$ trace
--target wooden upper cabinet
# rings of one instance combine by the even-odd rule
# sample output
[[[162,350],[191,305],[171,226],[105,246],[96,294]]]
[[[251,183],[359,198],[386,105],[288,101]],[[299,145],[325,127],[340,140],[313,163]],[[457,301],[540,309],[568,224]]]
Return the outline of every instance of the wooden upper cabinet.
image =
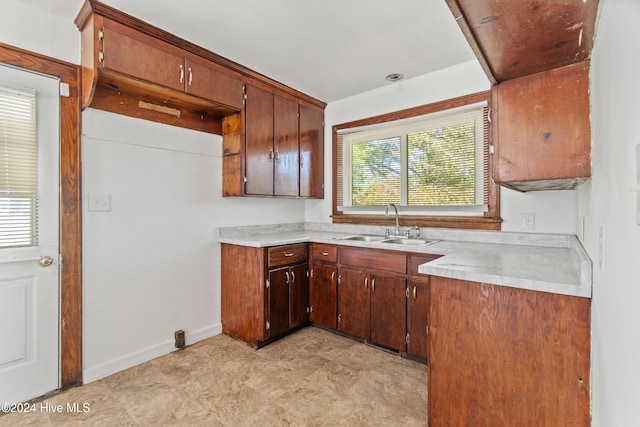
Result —
[[[248,83],[245,88],[246,94],[244,121],[245,148],[244,153],[245,167],[244,192],[239,193],[230,181],[223,189],[223,194],[236,196],[241,195],[291,197],[323,198],[324,154],[323,123],[324,109],[303,104],[297,99],[266,88]],[[230,164],[235,161],[230,156],[234,135],[229,133],[229,144],[223,139],[226,163]]]
[[[304,104],[300,104],[299,109],[299,149],[300,163],[299,167],[300,173],[300,186],[299,193],[300,197],[315,198],[324,198],[324,114],[322,109],[316,107],[312,107]]]
[[[513,189],[521,191],[559,189],[572,189],[591,175],[590,149],[591,145],[589,85],[589,63],[583,62],[547,71],[506,81],[494,87],[492,100],[493,114],[494,167],[493,176],[496,182]]]
[[[244,83],[239,76],[210,61],[192,54],[170,44],[109,19],[103,19],[103,25],[98,33],[102,48],[98,54],[99,68],[105,71],[128,77],[201,98],[204,100],[231,107],[236,110],[241,110],[243,106],[244,90]],[[166,101],[180,105],[180,96],[166,93]]]
[[[141,33],[133,29],[105,18],[99,32],[98,42],[102,44],[98,56],[99,68],[105,71],[121,74],[139,80],[160,85],[164,87],[180,91],[184,90],[184,57],[178,49],[168,44]]]
[[[273,116],[274,126],[274,185],[273,194],[277,196],[289,196],[294,197],[298,196],[299,168],[299,158],[298,102],[294,100],[277,95],[274,95],[274,112]]]
[[[247,100],[245,108],[245,159],[246,165],[245,178],[245,195],[273,195],[273,163],[275,155],[273,148],[274,129],[273,124],[274,109],[273,100],[273,93],[252,85],[246,85]]]
[[[185,89],[186,93],[206,99],[212,100],[239,110],[243,109],[244,91],[244,83],[239,76],[234,75],[230,73],[222,67],[216,64],[194,55],[187,55],[185,58]]]

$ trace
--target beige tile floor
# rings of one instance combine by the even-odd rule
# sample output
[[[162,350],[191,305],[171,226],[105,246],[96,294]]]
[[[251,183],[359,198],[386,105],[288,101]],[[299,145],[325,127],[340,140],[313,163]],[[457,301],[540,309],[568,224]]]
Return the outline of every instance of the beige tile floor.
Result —
[[[168,425],[191,426],[425,426],[427,417],[427,375],[425,366],[379,349],[314,327],[308,327],[256,351],[245,344],[224,335],[219,335],[159,358],[86,385],[59,393],[37,402],[35,412],[0,415],[0,426],[164,426]],[[88,412],[67,412],[67,405],[75,403]],[[44,409],[62,405],[63,413],[49,413]]]

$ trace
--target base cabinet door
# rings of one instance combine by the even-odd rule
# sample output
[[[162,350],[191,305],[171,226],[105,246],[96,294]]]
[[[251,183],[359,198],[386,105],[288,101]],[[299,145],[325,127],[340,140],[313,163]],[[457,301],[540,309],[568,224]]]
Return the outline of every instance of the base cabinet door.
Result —
[[[399,351],[406,351],[406,278],[376,274],[372,274],[370,286],[370,323],[371,327],[370,336],[370,341],[377,344]]]
[[[425,359],[428,357],[428,320],[429,298],[429,280],[427,276],[424,278],[413,278],[409,280],[408,285],[407,314],[407,332],[408,336],[407,349],[407,353]]]
[[[310,306],[309,321],[334,329],[337,329],[337,267],[334,265],[319,263],[314,263],[311,268],[310,287]]]
[[[291,267],[289,271],[289,328],[293,329],[307,322],[308,318],[309,298],[309,289],[308,264],[302,264]]]
[[[368,274],[360,270],[345,268],[340,268],[339,272],[338,295],[338,330],[350,335],[366,339],[370,339],[370,295],[369,288],[370,278]]]
[[[431,276],[428,379],[429,385],[429,423],[430,427],[453,426],[503,427],[520,426],[590,426],[590,299],[438,277]]]
[[[267,337],[272,338],[288,330],[289,328],[289,298],[290,294],[289,289],[289,268],[285,267],[277,270],[273,270],[269,272],[269,284],[267,290],[266,297],[267,310],[266,308],[267,320],[266,326],[267,330]]]

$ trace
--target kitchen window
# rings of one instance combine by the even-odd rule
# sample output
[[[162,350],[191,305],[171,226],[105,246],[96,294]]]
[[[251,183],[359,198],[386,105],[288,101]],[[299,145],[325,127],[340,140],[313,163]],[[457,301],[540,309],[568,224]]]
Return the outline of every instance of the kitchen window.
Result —
[[[497,213],[497,188],[490,179],[489,131],[488,127],[489,93],[485,92],[390,114],[334,126],[334,222],[367,223],[379,218],[390,202],[399,207],[401,217],[407,225],[436,226],[467,228],[499,229],[500,220]]]

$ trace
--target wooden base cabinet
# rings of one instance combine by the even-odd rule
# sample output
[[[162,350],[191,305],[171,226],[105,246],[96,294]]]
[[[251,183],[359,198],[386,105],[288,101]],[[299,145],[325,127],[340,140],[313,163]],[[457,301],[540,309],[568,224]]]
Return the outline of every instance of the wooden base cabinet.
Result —
[[[333,245],[329,245],[316,243],[310,245],[311,270],[310,281],[310,305],[309,320],[314,323],[325,326],[332,329],[337,329],[337,267],[336,263],[337,257],[337,247]]]
[[[406,303],[407,299],[406,276],[406,255],[397,253],[350,248],[339,248],[338,292],[338,331],[399,351],[406,351]]]
[[[408,276],[407,287],[408,291],[407,302],[407,353],[422,359],[427,359],[428,355],[428,321],[429,299],[429,276],[418,272],[418,267],[423,264],[440,257],[436,255],[416,255],[412,254],[407,257],[407,264]]]
[[[225,244],[221,244],[221,266],[222,322],[223,332],[236,337],[255,347],[259,347],[279,336],[302,325],[307,322],[308,302],[308,262],[307,243],[264,248],[257,248]]]
[[[590,425],[589,395],[590,373],[590,299],[492,285],[438,277],[431,277],[429,328],[429,426],[434,427],[476,426],[481,427],[542,426],[581,427]]]

